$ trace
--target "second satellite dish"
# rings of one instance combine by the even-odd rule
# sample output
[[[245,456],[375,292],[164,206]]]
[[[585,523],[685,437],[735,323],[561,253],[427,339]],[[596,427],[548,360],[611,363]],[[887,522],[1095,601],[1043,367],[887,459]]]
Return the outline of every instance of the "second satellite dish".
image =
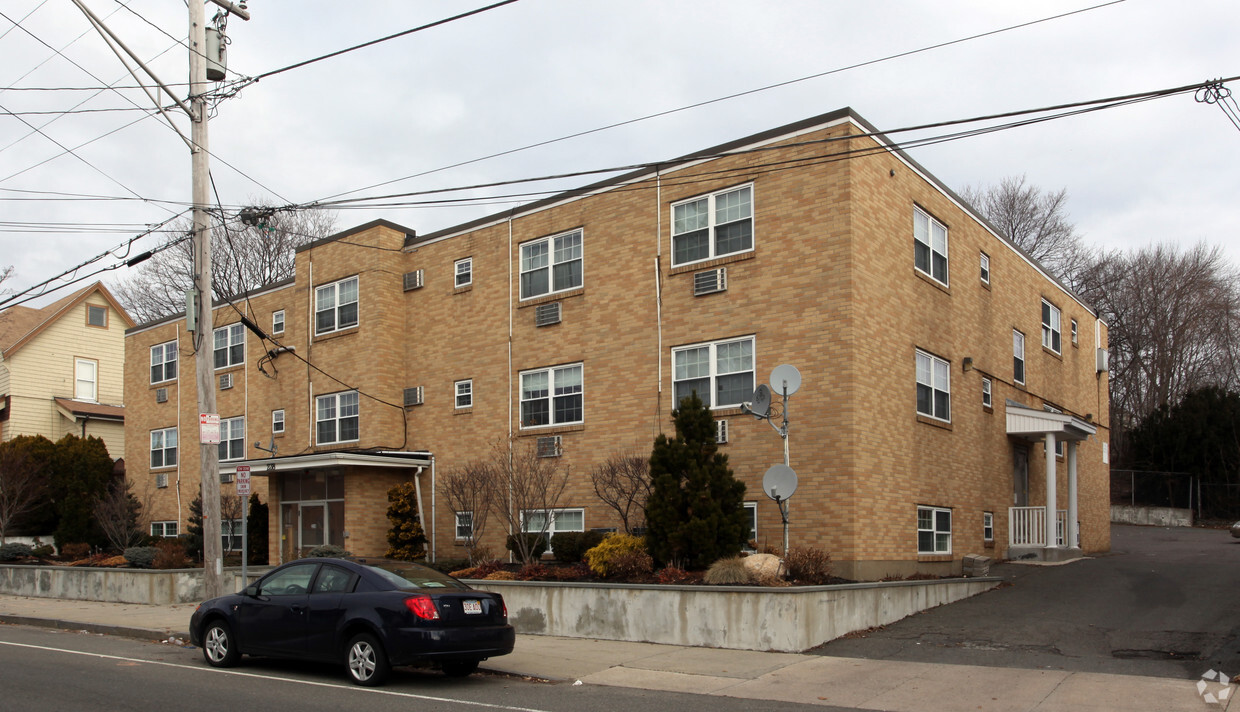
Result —
[[[769,417],[772,398],[771,390],[764,384],[757,386],[753,394],[753,401],[750,407],[751,412],[755,417],[762,418]]]
[[[773,390],[777,393],[791,395],[796,392],[801,384],[801,375],[796,367],[788,364],[783,364],[775,368],[771,374],[770,379],[770,383]]]
[[[792,468],[783,464],[777,464],[768,469],[763,478],[763,490],[768,497],[777,501],[789,499],[796,490],[798,481],[797,476]]]

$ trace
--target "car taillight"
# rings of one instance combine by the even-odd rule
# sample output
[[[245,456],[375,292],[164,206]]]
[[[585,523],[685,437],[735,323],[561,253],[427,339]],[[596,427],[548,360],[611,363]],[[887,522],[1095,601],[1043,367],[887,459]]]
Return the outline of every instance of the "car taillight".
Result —
[[[427,620],[439,620],[439,615],[432,598],[429,595],[423,594],[411,596],[405,599],[404,603],[411,612],[418,617]]]
[[[506,603],[502,604],[503,613],[503,617],[506,618],[508,617],[508,613]]]

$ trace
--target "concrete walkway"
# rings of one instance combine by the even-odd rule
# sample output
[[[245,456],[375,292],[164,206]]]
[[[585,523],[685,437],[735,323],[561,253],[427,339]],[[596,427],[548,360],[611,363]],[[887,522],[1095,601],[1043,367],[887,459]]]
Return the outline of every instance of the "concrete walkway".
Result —
[[[1197,679],[1174,679],[1055,670],[1021,669],[699,648],[541,636],[519,635],[514,654],[483,662],[483,669],[559,681],[786,702],[909,712],[1002,711],[1077,712],[1083,710],[1157,710],[1161,712],[1228,710],[1232,701],[1208,705],[1197,692]],[[194,605],[185,604],[160,606],[0,596],[0,622],[106,633],[156,641],[175,636],[188,640],[186,630]],[[1217,682],[1206,691],[1219,692]]]

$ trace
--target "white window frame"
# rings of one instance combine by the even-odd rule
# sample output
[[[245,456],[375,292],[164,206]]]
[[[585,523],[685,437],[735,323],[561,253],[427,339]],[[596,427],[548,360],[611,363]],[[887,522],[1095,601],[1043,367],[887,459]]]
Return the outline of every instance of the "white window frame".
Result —
[[[584,230],[580,228],[521,243],[519,251],[519,296],[521,301],[579,289],[584,286]],[[530,286],[527,276],[546,270],[546,289],[537,292],[535,286]],[[556,289],[557,268],[568,268],[569,283]],[[575,273],[571,266],[576,263]]]
[[[982,402],[984,407],[993,407],[993,403],[992,382],[990,378],[982,378]]]
[[[947,227],[918,206],[914,206],[915,269],[946,287],[949,286],[950,264],[948,254],[949,232]],[[936,256],[942,260],[941,278],[937,273]],[[941,245],[936,245],[938,236],[936,228],[941,230]],[[925,255],[923,267],[922,263],[921,254]],[[924,248],[924,252],[920,248]]]
[[[671,358],[672,391],[674,407],[678,407],[683,397],[677,395],[677,385],[687,381],[699,381],[704,379],[708,381],[708,393],[704,394],[699,391],[697,396],[711,409],[737,408],[750,397],[756,385],[756,338],[752,335],[742,337],[692,344],[673,348]],[[750,377],[748,386],[742,387],[740,400],[724,403],[716,402],[721,377],[742,376],[747,373]],[[720,351],[725,348],[730,352],[733,346],[741,346],[740,358],[744,358],[744,346],[748,343],[748,367],[735,368],[729,364],[730,370],[721,373]],[[690,353],[705,349],[707,358],[706,373],[701,372],[702,363],[687,361]],[[724,358],[736,358],[732,353],[727,353]]]
[[[584,423],[584,363],[579,363],[530,370],[521,372],[519,382],[519,416],[521,429],[532,429]],[[580,417],[574,420],[567,419],[561,420],[557,419],[556,400],[575,396],[580,399]],[[545,401],[547,410],[547,423],[527,424],[526,405]],[[530,388],[537,385],[538,376],[546,377],[545,388]],[[578,375],[576,386],[572,382],[572,373],[575,369]],[[542,395],[529,395],[532,393],[542,393]],[[558,392],[563,387],[564,392]]]
[[[748,183],[675,202],[671,206],[671,250],[674,267],[702,262],[721,257],[754,251],[756,242],[755,207],[755,193],[753,183]],[[747,221],[749,226],[747,247],[721,252],[718,245],[719,229],[740,224]],[[682,258],[677,248],[678,239],[702,231],[706,232],[707,256],[694,259]],[[704,201],[705,220],[686,213],[688,206]],[[730,199],[744,194],[743,202],[728,204]]]
[[[315,396],[315,441],[317,445],[332,445],[344,443],[358,442],[360,438],[360,397],[358,391],[353,390]],[[357,436],[350,439],[343,438],[341,434],[341,422],[347,420],[357,420]],[[321,425],[329,422],[333,423],[333,432],[330,439],[323,439]],[[330,402],[331,415],[325,418],[323,407]],[[347,406],[352,410],[352,414],[347,416],[342,414]]]
[[[284,334],[286,322],[285,315],[285,310],[277,310],[272,312],[272,334]]]
[[[983,542],[994,542],[994,533],[993,512],[983,512]]]
[[[1027,365],[1025,357],[1025,334],[1019,330],[1013,329],[1013,378],[1014,382],[1022,385],[1026,383],[1027,373]]]
[[[240,322],[215,328],[213,334],[213,363],[216,370],[228,368],[244,364],[245,360],[245,326]],[[223,344],[221,347],[221,334],[223,338]],[[221,352],[224,356],[221,364]]]
[[[98,361],[92,359],[74,358],[74,399],[92,402],[98,402]]]
[[[243,538],[242,533],[244,530],[244,520],[240,518],[236,519],[221,518],[220,522],[221,540],[222,550],[226,552],[236,552],[241,551]]]
[[[916,349],[915,365],[917,390],[917,414],[945,422],[951,422],[951,363],[920,349]],[[929,411],[922,409],[922,400],[923,388],[929,391]],[[946,406],[940,409],[940,394],[946,395]]]
[[[744,502],[743,505],[747,515],[749,524],[749,537],[747,541],[758,542],[757,511],[757,502]]]
[[[285,432],[286,423],[285,420],[285,413],[284,409],[276,409],[272,411],[272,434],[281,434]]]
[[[554,553],[551,546],[551,539],[554,534],[564,532],[585,532],[584,508],[558,508],[549,510],[535,509],[521,511],[521,532],[526,533],[537,533],[542,529],[531,529],[530,520],[532,515],[548,516],[547,528],[543,534],[546,545],[546,553]],[[558,526],[560,517],[565,514],[580,514],[580,528],[566,528]]]
[[[317,337],[357,327],[360,321],[360,283],[358,275],[349,277],[316,287],[315,292],[314,332]],[[342,301],[341,293],[351,282],[352,300]],[[331,322],[330,326],[320,324],[320,314],[331,313]]]
[[[948,508],[918,505],[917,513],[918,555],[950,555],[952,551],[952,510]],[[930,549],[922,548],[922,533],[930,533],[933,543]],[[947,521],[947,528],[945,532],[941,528],[942,522],[940,515],[945,513]],[[930,527],[926,527],[923,514],[928,514]],[[946,547],[941,546],[942,536],[946,536]]]
[[[464,409],[473,407],[473,383],[471,378],[454,382],[454,405],[456,409]]]
[[[152,346],[150,350],[151,374],[151,384],[156,384],[174,381],[178,378],[179,353],[177,340],[173,340]],[[156,379],[156,369],[160,378]]]
[[[1061,313],[1057,306],[1045,299],[1041,299],[1042,322],[1041,335],[1042,346],[1057,354],[1061,354]]]
[[[454,537],[456,541],[467,541],[473,538],[473,511],[455,512],[454,525]]]
[[[1074,347],[1078,346],[1078,321],[1073,317],[1070,321],[1071,337],[1071,342]]]
[[[461,288],[472,285],[472,257],[457,260],[454,264],[454,288]]]
[[[151,470],[176,468],[178,460],[177,452],[178,444],[178,432],[176,427],[150,430],[150,456]],[[156,452],[160,452],[160,464],[155,464],[154,456]],[[171,462],[169,462],[169,453],[171,453]],[[170,439],[172,444],[168,445]]]
[[[991,280],[990,265],[990,259],[988,254],[983,251],[980,254],[980,277],[982,284],[989,285]]]
[[[245,448],[246,436],[244,415],[220,420],[220,442],[218,446],[219,462],[245,459]]]
[[[150,535],[153,537],[168,538],[174,538],[178,536],[178,521],[152,521],[150,525]]]

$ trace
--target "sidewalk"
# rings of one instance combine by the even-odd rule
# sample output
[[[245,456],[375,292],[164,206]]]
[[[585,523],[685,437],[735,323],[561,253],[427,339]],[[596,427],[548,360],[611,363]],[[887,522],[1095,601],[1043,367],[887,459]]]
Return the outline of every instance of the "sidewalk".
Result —
[[[1157,710],[1161,712],[1228,710],[1230,703],[1207,705],[1196,690],[1197,681],[1088,673],[903,662],[703,648],[527,635],[519,635],[513,654],[483,662],[482,669],[559,681],[795,703],[829,705],[901,712],[1010,711],[1067,712],[1085,710]],[[161,606],[22,597],[0,595],[0,621],[157,640],[176,636],[188,640],[187,625],[195,605],[183,604]]]

